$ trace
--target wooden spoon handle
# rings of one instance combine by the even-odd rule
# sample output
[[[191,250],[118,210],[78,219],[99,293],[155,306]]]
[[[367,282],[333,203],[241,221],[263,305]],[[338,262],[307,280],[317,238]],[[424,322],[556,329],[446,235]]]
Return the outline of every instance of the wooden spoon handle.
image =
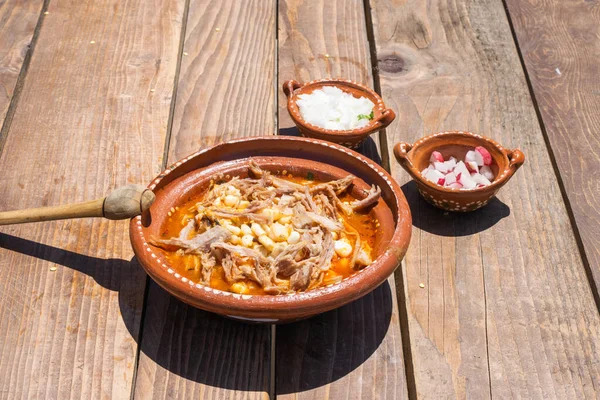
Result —
[[[128,185],[116,189],[105,198],[75,204],[19,210],[0,212],[0,225],[18,224],[23,223],[86,217],[102,217],[113,220],[132,218],[140,214],[151,206],[155,199],[154,193],[150,190],[140,185]]]

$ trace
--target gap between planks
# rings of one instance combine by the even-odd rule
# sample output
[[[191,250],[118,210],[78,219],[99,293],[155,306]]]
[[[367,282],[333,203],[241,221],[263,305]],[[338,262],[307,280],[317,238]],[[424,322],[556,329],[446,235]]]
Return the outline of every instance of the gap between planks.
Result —
[[[274,67],[273,72],[274,80],[273,84],[274,96],[273,110],[274,120],[273,134],[279,137],[279,98],[280,94],[279,89],[279,47],[279,0],[273,0],[274,4],[275,20],[274,49]],[[277,366],[276,349],[276,338],[277,324],[271,324],[270,357],[270,364],[268,393],[269,399],[273,400],[277,398],[276,391],[276,370]]]
[[[397,286],[395,295],[397,299],[401,339],[403,350],[405,373],[408,395],[408,399],[417,399],[416,378],[414,372],[414,368],[408,318],[408,312],[405,287],[402,270],[402,260],[400,265],[394,273],[394,280]],[[381,83],[379,73],[378,59],[375,36],[372,18],[372,10],[370,0],[363,0],[366,30],[372,69],[373,89],[382,97]],[[379,131],[379,141],[382,166],[387,172],[391,174],[390,156],[390,150],[388,146],[387,135],[386,130]],[[398,292],[404,295],[398,297]]]
[[[177,91],[183,55],[183,51],[185,42],[187,22],[189,13],[190,0],[185,0],[184,8],[182,18],[182,22],[177,59],[177,63],[173,81],[173,87],[166,132],[162,163],[162,170],[166,169],[168,161],[168,156],[173,125],[174,114],[177,97]],[[134,361],[135,365],[133,372],[130,396],[130,400],[135,398],[136,383],[141,353],[146,314],[149,290],[150,282],[150,277],[146,274],[146,279],[140,321],[140,326],[138,336],[138,344]]]
[[[524,75],[539,125],[550,159],[554,174],[556,178],[567,213],[584,268],[589,286],[594,299],[597,310],[600,312],[600,295],[597,287],[594,283],[593,273],[585,249],[580,231],[576,221],[572,206],[561,174],[557,162],[540,109],[527,67],[519,43],[517,36],[506,0],[502,0],[502,2],[508,23],[518,56]]]
[[[19,101],[31,60],[43,23],[49,4],[50,0],[44,0],[31,40],[29,47],[23,60],[10,103],[0,131],[0,155],[2,154],[5,143],[8,136],[14,115],[18,106]]]

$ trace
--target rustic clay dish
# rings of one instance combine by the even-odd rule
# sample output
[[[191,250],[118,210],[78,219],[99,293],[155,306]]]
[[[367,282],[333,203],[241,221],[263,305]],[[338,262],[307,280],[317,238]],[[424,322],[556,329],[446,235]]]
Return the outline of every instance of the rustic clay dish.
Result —
[[[420,139],[412,145],[404,142],[397,143],[394,148],[394,153],[399,163],[414,179],[420,193],[428,202],[437,207],[450,211],[458,211],[463,212],[475,210],[485,205],[512,176],[524,162],[525,156],[519,149],[507,150],[494,140],[469,132],[453,131],[432,134]],[[426,179],[421,175],[421,171],[429,166],[429,161],[432,151],[440,151],[446,160],[451,156],[463,161],[467,151],[477,146],[482,146],[490,152],[493,162],[491,167],[495,177],[491,185],[485,187],[467,190],[449,188],[438,185]]]
[[[290,115],[300,132],[303,136],[325,140],[336,143],[349,148],[357,148],[369,135],[386,127],[395,119],[395,112],[391,109],[387,109],[381,97],[371,89],[365,86],[350,80],[336,79],[324,79],[322,80],[317,80],[302,84],[294,80],[285,81],[283,85],[283,90],[288,99],[287,108]],[[373,112],[374,116],[368,125],[358,129],[348,130],[332,130],[319,127],[306,122],[301,116],[296,102],[299,95],[312,93],[315,89],[321,89],[325,86],[335,86],[343,91],[351,94],[355,97],[365,97],[371,100],[375,105]]]
[[[357,299],[375,289],[397,268],[408,247],[412,225],[409,207],[397,183],[378,165],[357,153],[337,145],[313,139],[278,136],[250,138],[235,140],[200,151],[176,163],[158,176],[148,187],[156,194],[156,200],[147,213],[131,220],[130,233],[134,251],[144,269],[160,285],[173,295],[193,306],[233,318],[257,322],[285,322],[304,318],[336,308]],[[151,237],[159,237],[171,209],[206,191],[212,177],[220,173],[243,177],[247,175],[247,167],[250,157],[262,167],[274,173],[285,170],[297,176],[306,175],[309,171],[317,181],[336,179],[352,174],[358,178],[354,180],[353,195],[363,198],[372,183],[378,185],[382,191],[382,197],[372,211],[381,223],[374,248],[375,262],[339,283],[322,288],[291,295],[243,295],[226,292],[192,282],[178,274],[173,266],[168,263],[162,250],[149,244],[147,240]]]

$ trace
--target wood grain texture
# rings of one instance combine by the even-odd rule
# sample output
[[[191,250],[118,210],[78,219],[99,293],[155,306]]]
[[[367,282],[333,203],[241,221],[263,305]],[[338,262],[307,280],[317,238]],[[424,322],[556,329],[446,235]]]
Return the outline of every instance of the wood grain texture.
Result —
[[[169,157],[173,161],[180,159],[201,148],[236,137],[270,135],[275,132],[275,95],[274,91],[275,77],[275,2],[271,0],[259,0],[245,1],[191,0],[178,85]]]
[[[528,90],[502,2],[497,0],[471,1],[372,0],[371,4],[382,92],[387,105],[393,107],[402,123],[392,124],[387,132],[389,147],[401,140],[410,142],[435,131],[455,129],[470,130],[492,137],[508,147],[521,147],[527,158],[525,165],[500,192],[497,200],[481,210],[467,214],[446,213],[430,206],[421,199],[406,173],[394,162],[394,176],[402,184],[412,210],[415,229],[401,278],[405,282],[416,395],[420,398],[595,398],[600,384],[598,337],[600,322],[578,249]]]
[[[61,204],[99,198],[117,186],[129,183],[147,183],[161,167],[183,11],[182,2],[166,1],[128,1],[111,0],[88,2],[57,0],[52,2],[40,33],[4,150],[1,155],[0,206],[1,210]],[[93,219],[32,224],[2,228],[0,242],[0,397],[29,399],[130,398],[146,275],[132,259],[127,223]]]
[[[277,327],[276,340],[276,390],[279,399],[359,398],[399,399],[408,397],[404,366],[402,346],[394,279],[390,279],[387,283],[363,298],[344,307],[304,321]],[[341,77],[351,79],[373,87],[373,81],[363,2],[354,0],[318,1],[307,2],[288,0],[279,3],[279,89],[287,79],[295,79],[302,82],[329,77]],[[279,92],[279,134],[298,134],[287,111],[285,95]],[[380,163],[378,134],[374,134],[359,150]]]
[[[506,2],[543,122],[566,191],[594,278],[596,288],[600,288],[600,198],[600,182],[595,178],[600,172],[600,62],[600,4],[596,1],[569,0],[519,1],[507,0]]]
[[[190,4],[186,30],[186,38],[179,79],[169,154],[169,163],[211,144],[237,137],[274,134],[275,124],[274,92],[275,88],[275,2],[262,0],[243,2],[235,1],[193,0]],[[151,282],[148,296],[140,360],[136,382],[135,397],[140,399],[159,398],[268,398],[270,389],[271,339],[271,327],[266,325],[250,325],[228,320],[183,304]]]
[[[16,84],[33,36],[35,28],[38,22],[43,5],[43,0],[8,0],[0,3],[0,121],[4,120],[15,90]]]
[[[278,80],[279,130],[295,127],[286,107],[286,97],[281,90],[283,82],[292,79],[302,82],[325,78],[344,78],[354,80],[372,87],[373,83],[363,4],[359,0],[313,1],[309,2],[293,0],[279,2],[279,49]]]

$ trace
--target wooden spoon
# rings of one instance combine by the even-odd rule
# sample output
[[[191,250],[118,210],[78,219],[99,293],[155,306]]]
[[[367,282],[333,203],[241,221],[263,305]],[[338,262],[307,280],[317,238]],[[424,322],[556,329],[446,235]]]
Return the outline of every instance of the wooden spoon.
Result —
[[[140,185],[128,185],[116,189],[104,198],[75,204],[0,212],[0,225],[6,225],[75,218],[92,217],[102,217],[113,220],[128,219],[135,217],[148,209],[153,203],[155,199],[154,193],[150,190]]]

